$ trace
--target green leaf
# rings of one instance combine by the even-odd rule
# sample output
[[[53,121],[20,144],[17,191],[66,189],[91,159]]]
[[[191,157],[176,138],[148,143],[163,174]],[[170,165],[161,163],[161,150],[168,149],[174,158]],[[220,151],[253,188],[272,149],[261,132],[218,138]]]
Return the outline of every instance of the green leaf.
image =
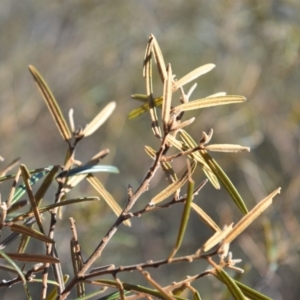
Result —
[[[239,287],[236,283],[235,280],[230,277],[224,269],[219,266],[216,266],[216,277],[225,284],[235,300],[246,300],[245,296],[244,295]]]
[[[217,163],[207,152],[202,150],[203,151],[199,151],[202,156],[211,169],[223,185],[237,206],[243,214],[247,214],[248,212],[246,205],[237,190],[228,177],[222,169]]]
[[[182,243],[183,238],[185,233],[188,221],[190,216],[191,204],[193,199],[194,187],[194,181],[193,181],[190,179],[188,183],[188,190],[184,208],[178,233],[178,234],[175,246],[169,258],[175,257],[174,256],[180,247]]]
[[[199,292],[195,290],[194,292],[193,290],[193,300],[201,300],[201,298]]]
[[[146,103],[141,106],[131,111],[128,116],[128,119],[133,119],[137,117],[150,110],[149,104],[147,103]],[[163,98],[161,97],[154,99],[154,106],[159,107],[161,107],[162,106]]]
[[[253,300],[270,300],[272,299],[268,297],[253,289],[240,282],[236,280],[234,280],[237,285],[241,290],[245,296]]]

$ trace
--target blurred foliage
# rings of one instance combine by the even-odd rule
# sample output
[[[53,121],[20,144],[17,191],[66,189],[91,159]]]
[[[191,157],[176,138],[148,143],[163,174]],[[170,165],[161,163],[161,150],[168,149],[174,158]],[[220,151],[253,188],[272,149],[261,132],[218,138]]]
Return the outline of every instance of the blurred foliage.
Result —
[[[35,0],[10,1],[2,0],[0,15],[0,119],[1,155],[10,161],[21,154],[29,169],[50,165],[54,160],[63,163],[65,144],[60,138],[44,104],[27,70],[29,64],[36,66],[41,72],[54,93],[65,115],[73,106],[76,124],[87,124],[106,103],[113,100],[117,102],[117,109],[101,131],[86,142],[84,149],[77,149],[77,157],[86,162],[97,148],[110,148],[111,152],[106,161],[120,168],[120,175],[101,175],[101,180],[119,202],[126,201],[128,183],[136,188],[151,162],[144,150],[145,143],[157,144],[149,129],[150,119],[127,121],[127,113],[137,105],[129,96],[134,93],[144,93],[144,82],[141,72],[141,60],[149,34],[153,33],[161,45],[166,62],[172,61],[173,71],[179,78],[198,65],[215,62],[217,68],[197,81],[199,85],[194,94],[195,99],[220,91],[247,96],[248,101],[242,105],[206,109],[192,126],[191,134],[196,141],[200,140],[202,130],[214,129],[214,143],[230,142],[252,147],[249,155],[217,155],[218,162],[230,177],[250,208],[277,186],[282,186],[282,195],[277,198],[273,209],[268,210],[268,219],[275,234],[271,238],[275,246],[269,248],[262,243],[267,226],[256,221],[233,246],[235,254],[242,248],[240,257],[246,253],[254,264],[248,277],[251,285],[275,299],[298,299],[300,295],[298,284],[300,279],[299,264],[299,215],[300,165],[299,161],[300,77],[300,4],[298,0],[232,1],[167,0],[123,1],[82,1],[76,0],[43,2]],[[116,258],[141,259],[160,259],[174,239],[176,232],[169,234],[171,220],[181,215],[174,207],[170,213],[159,212],[148,218],[133,220],[139,225],[116,235],[124,241],[124,248],[110,246]],[[87,242],[94,236],[102,236],[110,226],[113,216],[103,204],[97,204],[68,211],[83,226],[78,228],[84,232],[83,252],[94,247]],[[229,205],[223,195],[207,185],[197,200],[219,224],[226,224],[240,216],[239,211]],[[195,250],[211,233],[198,231],[192,216],[184,246]],[[140,201],[146,203],[145,196],[151,198],[166,184],[162,173],[152,181],[153,194],[145,194]],[[92,233],[88,223],[99,224],[99,212],[107,209],[107,216]],[[168,277],[169,282],[172,278],[160,268],[155,279]],[[141,257],[130,257],[133,250],[140,249]],[[69,229],[60,224],[62,234],[69,234]],[[58,251],[68,250],[68,245],[58,245]],[[86,194],[87,185],[81,185],[80,193]],[[103,261],[112,254],[104,252]],[[132,154],[132,144],[137,150]],[[185,273],[194,273],[192,268]]]

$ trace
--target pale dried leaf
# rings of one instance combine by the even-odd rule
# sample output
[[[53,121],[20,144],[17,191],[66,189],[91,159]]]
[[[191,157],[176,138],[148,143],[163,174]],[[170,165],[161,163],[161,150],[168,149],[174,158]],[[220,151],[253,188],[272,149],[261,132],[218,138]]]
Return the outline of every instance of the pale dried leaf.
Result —
[[[141,272],[144,276],[147,281],[154,287],[158,290],[161,295],[162,298],[166,300],[176,300],[174,296],[167,291],[155,281],[151,278],[150,273],[145,271],[141,271]]]
[[[206,150],[218,152],[250,152],[250,148],[248,147],[244,147],[239,145],[227,144],[209,144],[211,145],[204,146],[203,149]]]
[[[200,76],[205,74],[212,70],[215,66],[214,64],[206,64],[192,71],[177,81],[175,83],[173,89],[175,91],[180,87],[194,80]]]
[[[69,115],[69,123],[72,134],[73,133],[75,132],[75,128],[74,117],[74,111],[72,107],[69,111],[68,117]]]
[[[174,136],[170,135],[168,135],[167,138],[167,142],[174,146],[175,147],[180,150],[182,150],[183,146],[184,147],[183,143],[177,140]]]
[[[197,213],[202,221],[209,227],[214,231],[216,232],[220,232],[222,231],[221,229],[199,206],[193,202],[191,204],[192,209]]]
[[[191,95],[197,86],[197,82],[196,84],[195,82],[189,90],[187,94],[186,95],[187,99],[189,99]]]
[[[221,231],[217,231],[212,237],[208,239],[202,247],[203,251],[206,252],[208,251],[223,240],[228,234],[230,232],[231,232],[233,225],[233,223],[231,223],[225,230]]]
[[[242,232],[265,210],[271,205],[275,196],[280,193],[281,188],[278,188],[265,198],[262,200],[249,212],[238,222],[224,240],[224,243],[229,243],[231,242]]]
[[[162,53],[158,43],[155,37],[151,33],[151,37],[153,38],[153,43],[152,50],[154,53],[154,57],[157,64],[158,69],[160,77],[161,77],[163,83],[167,76],[166,67]]]
[[[90,174],[87,177],[88,182],[93,186],[95,190],[99,192],[99,193],[110,207],[117,216],[118,216],[122,213],[122,209],[119,205],[115,200],[112,195],[108,192],[97,178]],[[127,220],[123,223],[130,227],[132,225],[131,224],[130,220]]]
[[[171,66],[172,65],[168,64],[167,69],[167,77],[165,78],[164,85],[163,97],[162,110],[162,120],[164,125],[164,129],[165,133],[168,132],[168,128],[170,116],[171,103],[172,99],[172,71]]]
[[[152,53],[151,55],[153,39],[151,36],[150,39],[146,49],[144,64],[143,74],[146,80],[146,92],[148,99],[149,111],[151,119],[152,128],[153,132],[156,137],[161,138],[161,130],[159,126],[157,114],[154,101],[153,94],[152,72]]]
[[[208,96],[205,98],[213,98],[222,96],[226,96],[228,94],[225,92],[217,92],[219,93],[215,93]]]
[[[110,102],[104,107],[92,121],[88,124],[86,126],[82,133],[83,136],[86,137],[92,134],[109,118],[114,110],[116,106],[116,102]]]
[[[187,120],[175,125],[176,126],[171,127],[171,129],[172,131],[181,129],[191,124],[195,121],[195,117],[190,118],[192,119]]]
[[[154,160],[156,157],[156,151],[152,148],[151,147],[146,145],[145,148],[144,147],[146,153]]]
[[[179,105],[174,108],[173,111],[176,112],[177,110],[186,111],[205,108],[208,107],[216,106],[221,105],[244,102],[246,98],[242,96],[228,95],[230,96],[223,96],[211,98],[204,98],[196,100],[195,100],[185,103]]]

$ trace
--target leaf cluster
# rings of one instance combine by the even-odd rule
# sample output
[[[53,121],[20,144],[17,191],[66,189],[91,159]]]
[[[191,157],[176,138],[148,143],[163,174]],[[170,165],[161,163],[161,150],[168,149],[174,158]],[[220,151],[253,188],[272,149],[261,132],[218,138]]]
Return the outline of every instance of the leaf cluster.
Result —
[[[222,92],[200,99],[190,100],[196,84],[186,92],[185,85],[212,70],[216,66],[209,64],[199,67],[177,80],[170,64],[166,65],[159,45],[154,36],[150,35],[144,56],[143,73],[145,80],[146,93],[132,95],[133,99],[140,101],[142,105],[130,112],[128,118],[133,119],[148,112],[150,119],[152,132],[160,143],[156,150],[146,144],[145,151],[153,161],[146,175],[135,191],[129,184],[127,192],[127,204],[122,208],[94,174],[98,172],[118,173],[118,169],[114,166],[98,164],[109,152],[108,148],[103,150],[84,163],[75,156],[77,146],[88,136],[92,135],[112,114],[116,106],[115,102],[108,103],[85,128],[76,128],[72,109],[69,113],[69,123],[65,119],[55,98],[43,78],[33,66],[28,67],[42,95],[60,134],[67,145],[64,164],[35,169],[31,171],[20,160],[15,160],[1,171],[0,183],[13,179],[8,199],[1,202],[0,229],[8,228],[13,232],[0,242],[0,256],[6,263],[0,265],[2,269],[16,274],[16,278],[2,280],[0,287],[8,287],[18,283],[23,283],[27,298],[32,299],[28,286],[32,282],[39,282],[42,287],[41,299],[67,299],[71,291],[76,290],[78,299],[86,299],[95,297],[112,288],[113,292],[97,299],[137,299],[141,298],[186,299],[184,291],[188,290],[194,299],[201,299],[201,291],[197,291],[194,286],[195,282],[204,277],[212,275],[226,286],[235,299],[270,299],[231,277],[227,271],[229,269],[243,273],[242,269],[235,265],[241,261],[233,258],[228,246],[272,203],[274,197],[281,191],[279,187],[250,210],[230,179],[213,157],[212,152],[249,152],[249,148],[238,145],[210,143],[213,137],[213,130],[195,139],[188,133],[187,128],[195,121],[195,117],[185,120],[185,112],[214,106],[241,103],[246,100],[243,96],[227,95]],[[109,243],[122,224],[131,226],[131,219],[158,210],[166,209],[180,203],[184,204],[181,218],[178,223],[178,232],[173,248],[168,256],[161,260],[138,263],[132,265],[116,266],[113,261],[108,265],[99,267],[94,263],[99,259]],[[70,218],[70,255],[74,274],[65,274],[56,246],[59,242],[57,232],[57,218],[61,207],[75,204],[81,202],[86,203],[99,200],[99,196],[104,199],[117,216],[115,221],[87,258],[83,257],[74,218]],[[217,191],[223,187],[243,215],[236,224],[229,224],[223,229],[193,200],[208,181]],[[180,263],[192,263],[198,260],[207,261],[208,269],[192,276],[182,277],[176,282],[163,286],[153,278],[149,269]],[[213,231],[212,236],[195,252],[182,256],[176,256],[182,244],[192,209],[198,215],[202,223]],[[135,204],[148,189],[159,168],[164,172],[168,182],[167,187],[155,195],[142,209],[134,210]],[[98,196],[69,199],[67,194],[84,179],[97,191]],[[119,274],[132,271],[136,272],[148,282],[149,286],[142,286],[120,280]],[[45,245],[45,254],[26,253],[28,243],[30,239],[38,240]],[[163,88],[163,95],[156,96],[153,89],[153,66],[156,66]],[[51,205],[42,206],[42,200],[53,182],[58,187]],[[173,168],[174,162],[182,157],[186,160],[185,169],[180,177]],[[18,245],[16,252],[6,252],[5,248],[17,239]],[[201,169],[206,180],[195,178],[194,173],[197,168]],[[98,290],[92,294],[86,294],[86,285],[94,285]],[[39,179],[43,182],[34,194],[32,187]],[[50,213],[49,224],[45,224],[44,214]],[[13,175],[6,175],[17,165],[17,172]],[[52,270],[55,280],[49,280],[49,271]],[[175,154],[169,154],[171,148],[175,149]],[[34,262],[33,267],[27,267],[29,262]],[[28,210],[24,213],[19,210],[24,207]],[[23,266],[18,265],[16,261],[24,262]],[[28,200],[21,200],[25,194]],[[103,276],[110,276],[109,280]]]

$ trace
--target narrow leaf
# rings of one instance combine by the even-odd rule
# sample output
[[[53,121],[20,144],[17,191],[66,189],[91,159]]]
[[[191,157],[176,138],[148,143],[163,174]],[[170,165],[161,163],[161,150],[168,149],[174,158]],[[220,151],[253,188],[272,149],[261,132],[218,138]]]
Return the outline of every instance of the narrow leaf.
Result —
[[[267,208],[271,205],[275,196],[280,193],[281,188],[278,188],[265,198],[262,200],[248,213],[235,225],[231,231],[226,237],[224,240],[224,243],[229,243],[231,242],[242,232]]]
[[[60,168],[58,167],[60,166],[55,166],[53,167],[52,167],[50,172],[48,173],[43,182],[37,191],[35,195],[35,199],[37,204],[38,207],[40,203],[45,194],[48,190],[54,179],[56,174]]]
[[[186,111],[205,108],[215,106],[229,104],[244,102],[246,98],[242,96],[237,96],[234,95],[230,96],[223,96],[212,98],[204,98],[196,100],[195,100],[185,103],[179,105],[174,108],[173,111]]]
[[[153,132],[156,137],[161,138],[161,130],[159,126],[157,114],[154,102],[153,93],[152,71],[152,54],[153,40],[153,36],[150,36],[149,42],[147,45],[144,62],[144,65],[143,74],[145,78],[146,82],[146,93],[148,98],[148,102],[152,128]]]
[[[209,227],[214,231],[216,232],[220,232],[222,231],[218,225],[201,209],[198,205],[193,202],[191,204],[192,209],[197,213],[202,221]]]
[[[35,262],[48,263],[52,264],[61,262],[56,258],[48,255],[30,254],[18,253],[5,253],[6,255],[12,259],[25,262]],[[0,252],[0,258],[4,258],[1,254]]]
[[[152,286],[158,290],[162,298],[166,300],[173,300],[175,299],[172,294],[169,293],[162,288],[156,281],[151,278],[150,273],[145,271],[141,271],[145,278]]]
[[[14,212],[27,205],[28,204],[28,200],[19,200],[19,201],[10,206],[8,210],[7,209],[7,213],[8,215]]]
[[[217,178],[214,173],[198,151],[191,154],[191,157],[199,163],[202,168],[203,171],[211,183],[216,189],[220,189],[220,185]],[[188,148],[192,149],[198,146],[197,145],[197,144],[193,139],[185,130],[181,130],[180,132],[180,136],[181,138]]]
[[[18,224],[13,224],[9,226],[11,230],[11,231],[26,235],[42,241],[48,243],[54,243],[54,240],[53,240],[47,236],[27,226]]]
[[[214,64],[206,64],[192,71],[180,79],[176,82],[175,83],[173,89],[175,91],[180,87],[194,80],[200,76],[205,74],[212,70],[215,66]]]
[[[149,111],[150,108],[148,103],[146,103],[141,106],[131,111],[128,116],[128,119],[133,119],[139,116],[148,111]],[[154,106],[159,107],[162,105],[163,99],[162,97],[159,97],[154,99]]]
[[[170,116],[171,103],[172,99],[172,80],[173,82],[172,75],[172,71],[171,66],[172,65],[168,64],[167,69],[167,76],[164,81],[163,101],[162,108],[162,119],[164,126],[164,132],[167,133],[169,128],[168,128]]]
[[[166,67],[162,53],[158,43],[156,39],[152,34],[151,36],[153,39],[152,52],[153,50],[155,60],[157,64],[158,68],[158,71],[162,81],[164,84],[164,82],[168,75],[167,74]]]
[[[191,95],[197,86],[197,83],[194,83],[190,89],[189,88],[187,95],[186,93],[186,98],[189,99]],[[186,100],[185,102],[187,102]]]
[[[27,281],[22,271],[17,265],[10,256],[0,250],[0,257],[4,258],[8,263],[10,263],[15,270],[19,275],[19,276],[22,280],[24,287],[26,295],[28,299],[32,299],[32,297],[30,295],[29,290],[27,285]]]
[[[81,261],[79,258],[76,246],[77,246],[78,241],[75,241],[73,237],[70,242],[70,247],[71,259],[73,268],[73,272],[75,276],[81,268],[82,266]],[[80,297],[84,296],[85,290],[85,288],[83,282],[79,282],[76,286],[77,294],[78,297]]]
[[[170,183],[172,183],[178,180],[177,176],[172,167],[168,162],[161,162],[161,167]],[[156,151],[152,148],[148,146],[145,146],[145,152],[153,159],[157,158],[156,157]]]
[[[177,181],[171,184],[166,188],[154,197],[149,203],[149,205],[153,205],[157,204],[161,202],[173,194],[179,189],[187,182],[189,174],[188,175],[188,171],[186,171],[181,178]],[[196,165],[194,162],[191,167],[192,171],[190,172],[193,173],[196,167]]]
[[[31,204],[31,208],[34,213],[35,218],[38,226],[41,233],[44,233],[42,222],[41,220],[37,206],[37,204],[32,191],[30,181],[30,175],[28,170],[25,165],[21,164],[20,167],[25,185],[26,187],[27,193]],[[27,227],[25,226],[25,228],[29,228]],[[29,235],[31,234],[26,234]]]
[[[231,294],[234,298],[236,300],[246,300],[246,298],[234,280],[234,279],[231,278],[224,269],[219,266],[216,266],[216,277],[226,285]]]
[[[235,203],[240,210],[243,214],[247,214],[248,210],[243,200],[234,186],[228,177],[222,169],[212,157],[205,151],[199,151],[199,152],[214,173],[221,182]]]
[[[194,290],[193,293],[193,300],[201,300],[201,299],[200,295],[198,291]]]
[[[182,243],[183,238],[186,230],[187,225],[190,215],[191,206],[193,198],[194,188],[194,181],[191,179],[189,179],[188,186],[188,190],[184,208],[181,219],[181,221],[179,229],[175,246],[169,258],[173,258],[179,249]]]
[[[53,180],[55,176],[55,175],[59,169],[59,166],[53,166],[55,167],[51,167],[50,171],[39,188],[34,197],[36,202],[36,206],[37,208],[40,204],[42,199],[49,187]],[[23,235],[21,238],[18,248],[18,252],[21,253],[25,252],[27,246],[29,241],[30,237],[29,235]],[[34,215],[33,209],[27,213],[28,217]],[[37,212],[34,213],[37,214]]]
[[[52,167],[48,167],[50,168],[44,168],[43,171],[37,172],[39,173],[34,174],[30,177],[29,182],[30,186],[32,186],[36,183],[46,174],[50,171]],[[24,194],[26,191],[26,186],[25,184],[21,184],[17,189],[14,195],[12,200],[12,204],[13,204],[19,200]]]
[[[146,103],[148,99],[147,95],[143,94],[132,94],[131,97],[132,99],[140,101],[144,103]]]
[[[3,240],[0,244],[0,250],[4,249],[4,248],[10,244],[18,238],[20,234],[19,234],[15,232],[11,234]],[[35,223],[35,219],[33,218],[31,218],[27,220],[23,223],[25,224],[23,225],[30,226],[34,223]]]
[[[118,216],[122,213],[122,209],[121,208],[112,196],[104,187],[99,180],[92,175],[88,175],[87,178],[88,181],[94,188],[103,198],[117,216]],[[130,227],[132,225],[131,224],[130,220],[127,220],[123,223]]]
[[[231,232],[233,225],[233,223],[232,223],[224,229],[225,230],[215,232],[215,234],[206,241],[202,247],[203,251],[206,252],[213,248],[213,247],[219,243],[227,236],[229,232]]]
[[[83,136],[86,137],[92,134],[109,118],[114,110],[116,106],[116,102],[111,102],[107,104],[98,114],[85,128],[82,133]]]
[[[206,97],[207,98],[213,98],[222,96],[226,96],[226,92],[220,92],[213,94]]]
[[[240,288],[244,295],[250,299],[255,300],[272,300],[272,299],[247,286],[240,282],[236,280],[234,280],[238,287]]]
[[[29,66],[29,69],[38,86],[40,91],[42,94],[48,108],[51,114],[60,133],[66,142],[69,142],[72,136],[70,131],[65,120],[59,107],[52,93],[44,80],[37,70],[32,66]]]
[[[98,299],[99,300],[115,300],[120,299],[120,292],[118,291],[116,292],[114,292]],[[127,291],[124,293],[125,295],[130,294],[130,293],[131,292]],[[73,300],[80,300],[81,298],[80,299],[78,298]]]
[[[98,201],[101,199],[97,197],[84,197],[82,198],[78,198],[65,200],[60,202],[48,205],[44,207],[39,208],[39,213],[43,213],[57,207],[68,206],[66,205],[74,204],[87,201]],[[33,216],[33,212],[28,212],[23,214],[22,214],[15,217],[11,220],[12,222],[21,221],[25,219]]]
[[[160,291],[158,291],[154,289],[150,289],[150,288],[139,285],[135,285],[123,282],[122,283],[122,284],[125,290],[132,291],[136,292],[150,295],[160,299],[164,299],[163,298],[159,292]],[[113,287],[117,287],[117,283],[115,281],[111,280],[103,279],[98,279],[100,280],[95,280],[95,282],[106,285],[107,286]],[[117,298],[110,299],[105,296],[98,300],[114,300]],[[185,300],[187,299],[177,296],[174,295],[174,298],[180,300]],[[119,292],[115,292],[118,293],[118,298],[119,296]]]
[[[211,145],[204,146],[203,149],[205,150],[219,152],[250,152],[250,148],[248,147],[244,147],[239,145],[227,144],[209,144]]]
[[[29,173],[32,174],[43,172],[45,172],[42,174],[45,174],[49,172],[52,168],[52,166],[50,166],[48,167],[40,168],[32,170],[29,170]],[[0,177],[0,182],[8,180],[13,179],[16,177],[16,174],[11,174],[13,175],[7,175]]]
[[[47,300],[56,300],[58,295],[58,289],[55,287],[54,287],[47,296],[46,299]],[[69,277],[69,275],[64,275],[63,278],[64,283],[66,283],[68,281]],[[49,280],[47,280],[47,283],[49,283]]]
[[[17,272],[22,280],[23,284],[26,284],[26,279],[23,272],[22,271],[18,266],[7,253],[4,252],[0,250],[0,257],[4,258],[8,263],[12,265],[12,269],[13,268],[15,272]]]
[[[109,165],[92,165],[94,166],[89,165],[85,165],[83,166],[78,167],[65,171],[61,172],[57,177],[58,178],[76,176],[86,174],[90,174],[94,173],[105,172],[117,174],[119,173],[119,171],[117,167]]]

